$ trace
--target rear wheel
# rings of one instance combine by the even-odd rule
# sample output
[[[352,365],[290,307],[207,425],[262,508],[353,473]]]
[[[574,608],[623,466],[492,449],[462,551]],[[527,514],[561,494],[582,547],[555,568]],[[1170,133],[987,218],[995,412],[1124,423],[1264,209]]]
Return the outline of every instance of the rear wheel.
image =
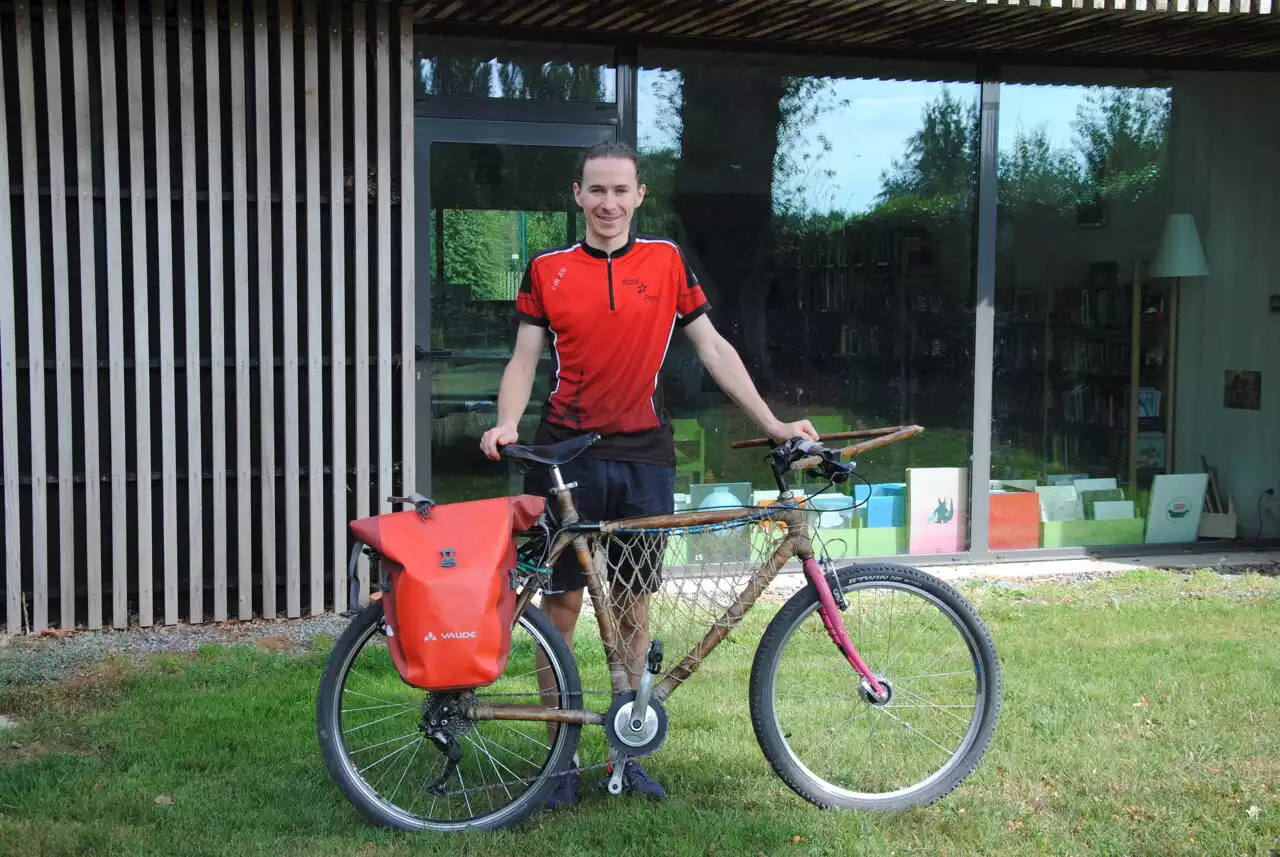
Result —
[[[381,601],[374,601],[358,615],[337,642],[326,663],[317,701],[317,730],[326,766],[343,794],[374,824],[400,829],[450,831],[513,826],[540,807],[555,784],[554,775],[571,767],[582,727],[527,721],[470,721],[454,716],[460,695],[429,693],[403,683],[393,663],[387,644]],[[557,630],[536,607],[529,605],[515,625],[507,667],[499,681],[474,693],[479,700],[575,709],[582,708],[581,687],[574,657]],[[424,719],[441,721],[463,751],[455,769],[442,781],[448,760],[444,749],[421,730]],[[547,692],[539,692],[539,673],[549,678]]]
[[[756,737],[773,769],[798,794],[818,806],[892,811],[935,802],[955,788],[979,765],[998,722],[1002,693],[1000,668],[990,633],[967,601],[949,584],[916,569],[889,565],[842,568],[837,576],[849,608],[841,614],[855,647],[875,676],[891,690],[888,700],[876,697],[832,642],[822,623],[812,585],[793,596],[771,621],[757,650],[750,683],[750,704]]]

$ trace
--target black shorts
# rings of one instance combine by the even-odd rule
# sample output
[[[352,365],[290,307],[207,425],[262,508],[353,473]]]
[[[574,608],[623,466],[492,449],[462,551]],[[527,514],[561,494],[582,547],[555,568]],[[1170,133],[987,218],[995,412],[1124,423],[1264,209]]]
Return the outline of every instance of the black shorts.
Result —
[[[642,516],[674,513],[675,468],[662,465],[579,458],[559,468],[565,484],[578,483],[571,493],[581,520],[595,522]],[[613,585],[623,585],[636,593],[651,593],[661,585],[666,536],[658,533],[608,535],[609,557],[607,573],[613,576]],[[553,567],[552,590],[568,592],[579,590],[586,586],[585,575],[574,551],[569,547]],[[550,494],[550,468],[536,466],[526,475],[525,492],[548,497],[547,515],[558,525],[560,502]]]

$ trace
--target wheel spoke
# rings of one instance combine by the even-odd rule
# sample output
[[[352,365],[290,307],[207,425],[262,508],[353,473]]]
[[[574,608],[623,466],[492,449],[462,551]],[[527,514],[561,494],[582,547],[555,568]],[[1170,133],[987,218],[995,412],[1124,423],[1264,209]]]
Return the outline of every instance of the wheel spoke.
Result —
[[[949,758],[952,756],[954,751],[945,747],[930,737],[921,732],[908,722],[887,711],[885,707],[878,707],[872,706],[873,710],[881,713],[897,722],[907,729],[922,737],[939,749]]]
[[[343,731],[344,736],[350,734],[397,717],[403,716],[403,712],[398,712],[364,724]]]
[[[935,709],[959,721],[967,726],[970,721],[955,714],[948,710],[948,708],[966,708],[966,706],[954,706],[944,707],[918,697],[914,694],[904,688],[898,688],[900,692],[925,704],[922,706],[913,706],[922,708]],[[889,707],[905,707],[907,706],[890,705]],[[973,707],[967,707],[970,711]]]
[[[379,765],[388,759],[415,745],[411,742],[405,744],[401,747],[384,756],[377,761],[361,769],[356,772],[362,775],[367,771]]]

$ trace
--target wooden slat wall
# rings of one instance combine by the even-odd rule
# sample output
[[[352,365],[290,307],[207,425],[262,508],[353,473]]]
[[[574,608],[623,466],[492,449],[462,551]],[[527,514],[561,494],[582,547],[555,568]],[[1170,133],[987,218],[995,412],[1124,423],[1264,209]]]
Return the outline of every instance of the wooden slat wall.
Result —
[[[71,21],[75,115],[79,234],[82,365],[98,365],[98,261],[95,243],[95,215],[93,193],[93,151],[94,143],[88,59],[88,21],[84,7],[78,4],[72,8]],[[84,443],[85,526],[84,530],[85,562],[87,581],[87,624],[90,629],[102,628],[102,552],[90,548],[102,542],[101,516],[99,380],[98,372],[82,372],[83,395],[79,426],[83,433]]]
[[[354,233],[354,402],[357,408],[366,408],[370,401],[369,354],[369,267],[365,262],[369,257],[369,207],[367,122],[361,123],[353,116],[353,154],[352,187]],[[354,482],[356,518],[363,518],[370,514],[370,421],[367,410],[354,416],[356,445]],[[351,104],[359,106],[369,103],[367,88],[367,4],[355,3],[352,12],[352,51],[353,59]],[[366,563],[361,562],[360,594],[361,604],[366,603],[369,592]]]
[[[54,253],[52,258],[55,316],[55,349],[57,404],[57,482],[59,549],[59,584],[62,591],[74,589],[75,551],[74,486],[72,400],[69,263],[67,253]],[[43,10],[46,97],[47,103],[50,203],[52,241],[54,246],[67,247],[67,193],[63,123],[59,19],[57,7],[49,3]],[[60,625],[67,628],[75,625],[75,599],[61,599]]]
[[[331,406],[329,423],[332,434],[331,465],[333,474],[330,524],[334,569],[341,569],[347,541],[344,531],[349,510],[346,447],[347,429],[346,412],[347,337],[345,290],[330,288],[331,355]],[[343,8],[336,0],[329,6],[329,65],[330,73],[329,112],[330,146],[329,158],[330,252],[329,283],[346,282],[346,246],[347,224],[345,200],[343,73]],[[332,586],[334,611],[347,609],[347,582],[339,575]]]
[[[287,427],[299,425],[297,226],[296,175],[294,123],[295,118],[292,2],[279,0],[280,51],[279,118],[280,122],[282,231],[280,287],[283,293],[283,353],[284,420]],[[294,430],[285,430],[285,447],[286,613],[292,618],[300,615],[300,581],[301,553],[299,472],[300,468],[299,433]]]
[[[101,106],[104,179],[106,302],[108,313],[108,394],[110,417],[111,471],[109,500],[112,511],[111,541],[112,625],[116,628],[127,627],[129,580],[127,465],[125,394],[123,276],[120,174],[120,149],[115,52],[116,26],[114,11],[109,3],[99,3],[98,8],[98,31],[101,77],[99,97]]]
[[[132,244],[129,284],[133,295],[133,320],[135,395],[135,485],[137,532],[138,620],[140,625],[149,626],[153,621],[153,557],[154,535],[152,510],[151,393],[149,298],[149,249],[147,243],[147,183],[145,150],[146,136],[142,84],[142,53],[137,0],[128,0],[125,13],[125,36],[127,73],[130,185],[129,219]]]
[[[204,619],[204,501],[202,439],[202,393],[201,372],[191,371],[190,367],[201,365],[200,269],[195,119],[196,103],[194,38],[190,0],[178,0],[178,81],[180,108],[184,297],[187,435],[185,476],[187,480],[187,522],[188,620],[197,623]]]
[[[259,319],[259,355],[270,356],[276,354],[274,343],[279,339],[275,327],[273,275],[273,212],[272,189],[271,91],[269,74],[255,73],[256,138],[257,176],[256,184],[258,228],[257,246],[258,262],[257,284]],[[259,408],[257,416],[260,439],[260,503],[261,555],[269,560],[262,565],[262,616],[275,619],[277,613],[276,596],[277,577],[274,559],[277,555],[276,530],[276,480],[275,371],[261,371],[259,375]],[[271,23],[269,5],[264,3],[255,10],[255,41],[254,54],[255,70],[269,68]]]
[[[244,7],[232,1],[228,6],[230,75],[232,199],[232,249],[234,296],[235,460],[237,524],[236,562],[238,618],[252,618],[252,575],[254,567],[252,529],[254,519],[252,501],[252,377],[249,335],[249,263],[247,152],[247,112],[248,106],[245,64]]]
[[[0,432],[2,438],[4,497],[6,611],[6,626],[10,634],[24,630],[21,576],[22,544],[20,510],[18,425],[17,358],[16,288],[12,245],[3,237],[13,235],[9,193],[0,193]],[[7,109],[0,109],[0,188],[7,189],[10,185],[8,142],[8,127],[11,122]],[[0,39],[0,98],[7,91],[5,87],[9,58],[6,54],[4,43]]]
[[[412,16],[391,4],[257,4],[244,0],[178,0],[168,5],[125,0],[24,0],[1,8],[0,87],[0,298],[0,407],[3,417],[5,631],[35,632],[50,624],[94,628],[246,618],[346,609],[347,520],[385,508],[385,497],[414,480],[413,372],[414,329],[413,111]]]
[[[227,619],[228,523],[231,511],[228,506],[226,455],[228,433],[225,392],[226,346],[224,316],[225,312],[224,227],[222,161],[222,75],[219,66],[220,51],[219,10],[216,3],[206,1],[204,11],[204,57],[207,91],[205,105],[206,112],[208,225],[207,252],[209,324],[210,383],[209,458],[211,463],[213,532],[210,550],[213,561],[213,619],[218,622]]]
[[[32,466],[32,495],[33,545],[41,546],[33,555],[33,593],[32,630],[38,632],[48,625],[48,524],[45,397],[46,393],[43,300],[28,300],[26,326],[29,368],[29,414],[28,421]],[[32,45],[31,10],[24,1],[15,5],[18,88],[20,133],[23,183],[25,187],[39,188],[35,94],[35,80]],[[23,195],[27,293],[34,284],[40,284],[41,291],[47,287],[43,278],[44,264],[41,249],[39,197],[35,193]]]
[[[177,480],[175,362],[175,328],[178,322],[174,312],[173,186],[170,164],[168,77],[167,21],[160,3],[153,7],[152,27],[155,122],[155,167],[158,192],[156,210],[156,245],[159,318],[173,321],[159,324],[160,344],[161,463],[164,590],[163,595],[164,623],[170,625],[178,623],[178,495]]]

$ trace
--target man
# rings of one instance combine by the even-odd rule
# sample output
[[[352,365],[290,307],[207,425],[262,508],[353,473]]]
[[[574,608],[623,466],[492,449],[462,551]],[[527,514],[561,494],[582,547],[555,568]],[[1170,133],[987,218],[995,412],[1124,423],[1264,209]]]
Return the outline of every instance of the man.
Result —
[[[585,520],[601,520],[673,512],[675,465],[673,431],[663,412],[658,377],[674,330],[679,327],[695,346],[698,357],[725,393],[771,437],[782,443],[798,435],[818,439],[808,420],[785,423],[776,418],[759,394],[734,348],[716,331],[707,315],[709,305],[697,280],[674,242],[631,236],[631,221],[645,194],[634,150],[622,143],[600,143],[585,153],[573,197],[585,213],[586,235],[581,242],[537,255],[528,265],[516,303],[519,325],[512,359],[506,367],[499,391],[497,426],[484,434],[480,446],[489,459],[500,459],[498,447],[518,442],[517,424],[529,401],[537,363],[549,337],[554,359],[554,385],[533,442],[539,444],[559,442],[594,430],[602,435],[582,456],[561,469],[566,482],[577,482],[573,500]],[[657,572],[632,568],[631,595],[618,622],[632,688],[636,686],[648,644],[648,593],[656,587]],[[541,607],[570,645],[583,600],[584,575],[571,551],[555,567],[551,583],[561,594],[544,594]],[[632,760],[622,774],[625,790],[660,798],[666,792]],[[568,774],[551,795],[547,808],[575,802],[580,784],[577,774]],[[550,496],[545,467],[531,471],[528,492]]]

